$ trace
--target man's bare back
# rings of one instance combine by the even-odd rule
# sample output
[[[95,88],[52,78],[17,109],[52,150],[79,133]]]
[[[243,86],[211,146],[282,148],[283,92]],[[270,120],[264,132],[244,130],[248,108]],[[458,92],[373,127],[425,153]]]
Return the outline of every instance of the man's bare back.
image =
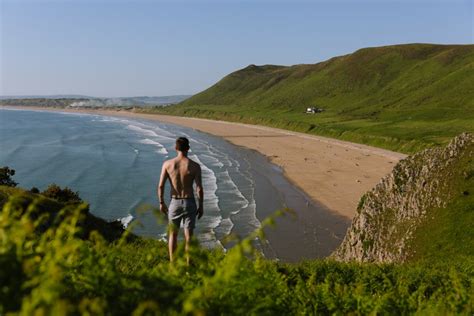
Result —
[[[200,165],[185,156],[177,157],[169,160],[164,163],[163,166],[167,173],[171,184],[171,197],[178,198],[193,198],[194,196],[193,184],[198,174],[200,177],[201,170]]]

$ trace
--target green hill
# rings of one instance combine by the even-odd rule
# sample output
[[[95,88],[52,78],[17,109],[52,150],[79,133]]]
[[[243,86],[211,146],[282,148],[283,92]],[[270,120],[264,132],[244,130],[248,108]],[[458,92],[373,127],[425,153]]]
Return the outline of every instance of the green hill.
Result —
[[[435,145],[448,143],[449,139],[465,131],[474,132],[474,50],[474,45],[408,44],[361,49],[351,54],[330,59],[321,63],[290,66],[277,66],[271,65],[259,66],[251,65],[228,75],[208,89],[191,97],[178,105],[154,110],[163,113],[202,117],[260,124],[317,134],[373,145],[409,153]],[[304,114],[305,109],[311,106],[324,109],[323,113],[312,115]]]

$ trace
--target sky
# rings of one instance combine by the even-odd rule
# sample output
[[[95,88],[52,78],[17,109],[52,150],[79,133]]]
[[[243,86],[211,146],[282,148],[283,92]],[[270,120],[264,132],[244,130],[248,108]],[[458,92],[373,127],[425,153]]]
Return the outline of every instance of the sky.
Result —
[[[0,0],[0,95],[40,95],[77,94],[102,97],[139,96],[158,96],[196,93],[211,86],[226,75],[250,64],[272,64],[287,65],[319,62],[335,56],[347,54],[360,48],[405,43],[472,44],[474,40],[474,17],[473,0],[439,0],[359,1],[355,0],[311,1],[230,0],[212,1],[122,1],[100,0],[94,1],[76,0],[52,1]]]

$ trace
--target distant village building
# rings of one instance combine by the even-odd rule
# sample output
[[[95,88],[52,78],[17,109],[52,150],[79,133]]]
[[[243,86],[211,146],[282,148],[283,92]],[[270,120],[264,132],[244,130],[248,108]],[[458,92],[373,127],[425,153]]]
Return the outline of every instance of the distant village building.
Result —
[[[323,109],[322,108],[312,107],[308,107],[306,111],[306,114],[314,114],[323,112]]]

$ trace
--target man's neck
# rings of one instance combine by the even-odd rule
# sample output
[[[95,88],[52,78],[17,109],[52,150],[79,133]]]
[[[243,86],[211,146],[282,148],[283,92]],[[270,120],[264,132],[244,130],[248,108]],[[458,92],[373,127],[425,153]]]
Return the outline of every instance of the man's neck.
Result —
[[[177,157],[180,158],[187,158],[187,151],[186,153],[184,152],[178,151],[178,153]]]

